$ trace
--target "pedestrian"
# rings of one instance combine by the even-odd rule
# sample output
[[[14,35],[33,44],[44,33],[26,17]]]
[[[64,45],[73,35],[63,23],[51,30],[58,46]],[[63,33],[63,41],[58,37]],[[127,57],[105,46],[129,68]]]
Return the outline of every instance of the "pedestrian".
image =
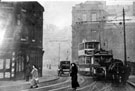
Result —
[[[38,74],[38,70],[35,66],[34,64],[33,67],[33,68],[31,72],[32,76],[31,84],[31,88],[36,87],[37,88],[39,83]]]
[[[29,80],[31,73],[31,66],[29,62],[28,61],[26,68],[25,77],[27,82],[28,80],[29,82]]]
[[[80,86],[78,82],[78,75],[77,77],[78,70],[77,65],[75,63],[71,63],[71,70],[70,74],[71,78],[71,83],[73,90],[74,91],[76,91],[77,87],[79,87]]]

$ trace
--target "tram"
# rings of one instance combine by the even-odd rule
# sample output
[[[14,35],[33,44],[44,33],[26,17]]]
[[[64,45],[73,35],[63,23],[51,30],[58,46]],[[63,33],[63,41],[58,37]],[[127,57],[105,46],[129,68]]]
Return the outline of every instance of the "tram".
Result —
[[[79,73],[83,75],[88,75],[92,76],[94,80],[100,80],[98,79],[103,80],[110,81],[114,82],[115,80],[115,83],[125,83],[127,80],[130,74],[130,70],[131,70],[129,66],[128,65],[124,65],[122,60],[116,59],[113,58],[113,54],[111,50],[104,50],[101,48],[100,47],[100,42],[92,41],[85,41],[87,42],[80,43],[78,49],[79,47],[78,52],[78,59]]]
[[[100,42],[94,41],[89,41],[81,43],[80,43],[78,47],[78,59],[79,73],[83,75],[92,75],[94,70],[94,67],[100,65],[95,61],[94,60],[94,53],[100,49]]]

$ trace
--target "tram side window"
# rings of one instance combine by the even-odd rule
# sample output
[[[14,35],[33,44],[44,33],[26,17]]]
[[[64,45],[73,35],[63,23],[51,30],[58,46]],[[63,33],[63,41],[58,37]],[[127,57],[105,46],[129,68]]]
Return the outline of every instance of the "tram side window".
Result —
[[[86,63],[91,63],[91,57],[86,57]]]
[[[84,64],[85,62],[85,58],[86,57],[83,56],[79,57],[79,62],[80,64]]]
[[[99,49],[99,44],[97,43],[95,43],[94,46],[95,49]]]

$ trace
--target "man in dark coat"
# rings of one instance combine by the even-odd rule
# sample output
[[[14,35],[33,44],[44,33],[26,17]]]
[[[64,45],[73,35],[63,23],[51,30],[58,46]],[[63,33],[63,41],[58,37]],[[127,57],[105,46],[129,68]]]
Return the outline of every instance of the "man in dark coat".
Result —
[[[76,91],[76,88],[79,87],[78,79],[77,75],[78,71],[78,69],[75,63],[72,63],[71,66],[71,74],[70,72],[71,80],[71,84],[74,91]]]

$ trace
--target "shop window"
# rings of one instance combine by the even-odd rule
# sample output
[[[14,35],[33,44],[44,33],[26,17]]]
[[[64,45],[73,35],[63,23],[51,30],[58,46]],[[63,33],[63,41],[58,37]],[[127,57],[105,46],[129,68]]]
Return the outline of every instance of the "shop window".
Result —
[[[5,78],[10,78],[10,72],[5,72]]]
[[[5,68],[8,69],[10,69],[10,59],[6,59],[6,64]]]
[[[4,60],[5,59],[0,59],[0,69],[3,69],[3,66],[4,62],[3,64]]]
[[[1,78],[5,77],[3,75],[5,74],[1,73],[0,74],[0,78]]]

